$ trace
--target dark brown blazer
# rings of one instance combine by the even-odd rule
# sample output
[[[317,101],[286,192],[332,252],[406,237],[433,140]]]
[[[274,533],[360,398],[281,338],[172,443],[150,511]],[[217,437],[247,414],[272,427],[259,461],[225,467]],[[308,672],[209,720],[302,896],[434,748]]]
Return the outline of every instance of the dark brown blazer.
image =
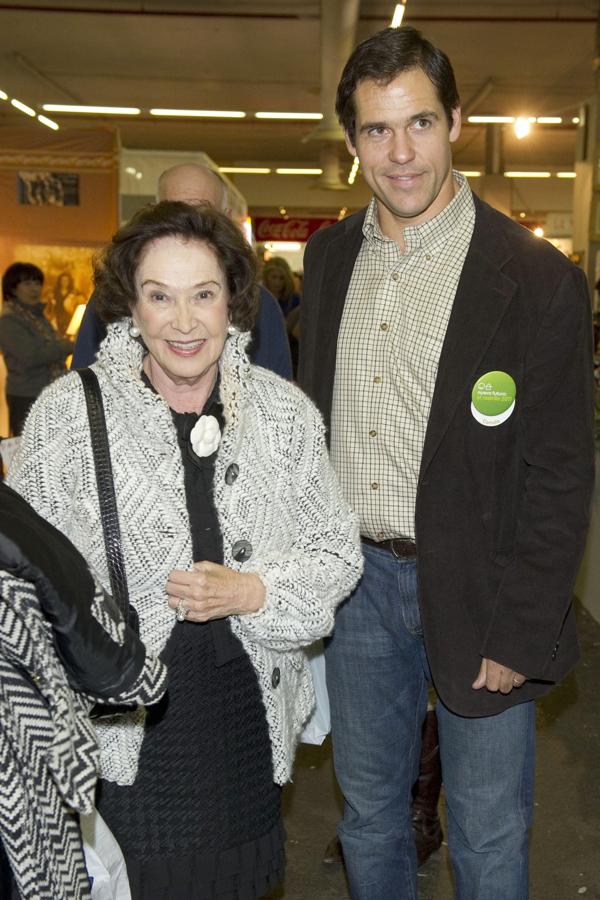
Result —
[[[573,586],[584,548],[594,471],[592,338],[589,296],[584,274],[550,245],[475,197],[476,225],[459,282],[441,354],[420,468],[415,515],[420,606],[426,645],[435,687],[445,704],[456,713],[467,716],[494,715],[514,704],[540,696],[565,676],[579,658],[571,599]],[[315,234],[306,249],[299,378],[300,384],[317,403],[329,427],[339,325],[354,263],[362,242],[363,211]],[[477,423],[471,412],[471,393],[476,380],[488,371],[509,372],[517,385],[515,412],[502,424],[491,428]],[[485,656],[528,676],[528,683],[508,695],[470,688]]]

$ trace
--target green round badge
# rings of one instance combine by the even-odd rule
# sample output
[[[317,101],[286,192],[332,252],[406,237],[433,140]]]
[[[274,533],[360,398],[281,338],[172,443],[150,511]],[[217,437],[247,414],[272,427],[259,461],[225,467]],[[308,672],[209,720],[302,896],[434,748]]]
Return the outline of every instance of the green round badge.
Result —
[[[516,395],[516,386],[514,380],[508,373],[501,371],[491,371],[477,379],[472,391],[472,403],[471,410],[474,417],[482,424],[491,426],[501,424],[511,415],[514,408]]]

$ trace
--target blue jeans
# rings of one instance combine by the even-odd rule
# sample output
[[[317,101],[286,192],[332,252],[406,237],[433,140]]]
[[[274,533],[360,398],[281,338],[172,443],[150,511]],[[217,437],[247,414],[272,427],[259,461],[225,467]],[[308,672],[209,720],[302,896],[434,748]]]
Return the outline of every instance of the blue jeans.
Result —
[[[352,900],[417,900],[416,858],[411,823],[412,788],[418,775],[422,723],[426,712],[429,672],[418,607],[416,563],[413,559],[396,559],[387,552],[364,544],[365,570],[359,587],[337,612],[335,630],[326,650],[328,691],[330,695],[335,772],[345,799],[344,816],[338,830],[343,847]],[[497,716],[468,719],[453,714],[438,701],[438,721],[444,785],[449,821],[449,847],[454,870],[458,900],[527,900],[527,830],[531,821],[535,740],[533,703],[520,704]]]

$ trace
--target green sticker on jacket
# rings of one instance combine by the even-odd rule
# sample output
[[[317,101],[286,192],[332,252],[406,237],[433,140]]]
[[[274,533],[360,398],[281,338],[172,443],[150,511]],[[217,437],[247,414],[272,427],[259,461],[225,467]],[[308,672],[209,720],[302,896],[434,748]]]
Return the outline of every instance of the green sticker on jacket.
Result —
[[[471,411],[473,416],[480,424],[490,427],[499,425],[506,421],[513,413],[516,401],[516,386],[514,380],[508,373],[501,371],[491,371],[478,378],[473,388],[471,398]]]

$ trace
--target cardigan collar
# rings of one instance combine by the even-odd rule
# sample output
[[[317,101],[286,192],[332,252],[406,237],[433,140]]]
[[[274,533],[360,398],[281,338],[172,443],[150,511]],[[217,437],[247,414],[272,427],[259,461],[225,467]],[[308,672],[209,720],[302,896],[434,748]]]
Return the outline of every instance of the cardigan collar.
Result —
[[[150,395],[154,402],[168,408],[165,400],[158,394],[150,394],[142,379],[142,362],[146,352],[145,348],[139,339],[130,337],[129,331],[132,321],[128,316],[108,326],[107,336],[101,345],[95,365],[110,381],[117,391],[121,390],[131,400],[132,392],[146,406]],[[252,377],[251,368],[246,349],[251,339],[251,332],[237,332],[232,335],[228,335],[219,361],[220,387],[219,393],[223,408],[226,425],[234,427],[239,424],[246,383]]]

